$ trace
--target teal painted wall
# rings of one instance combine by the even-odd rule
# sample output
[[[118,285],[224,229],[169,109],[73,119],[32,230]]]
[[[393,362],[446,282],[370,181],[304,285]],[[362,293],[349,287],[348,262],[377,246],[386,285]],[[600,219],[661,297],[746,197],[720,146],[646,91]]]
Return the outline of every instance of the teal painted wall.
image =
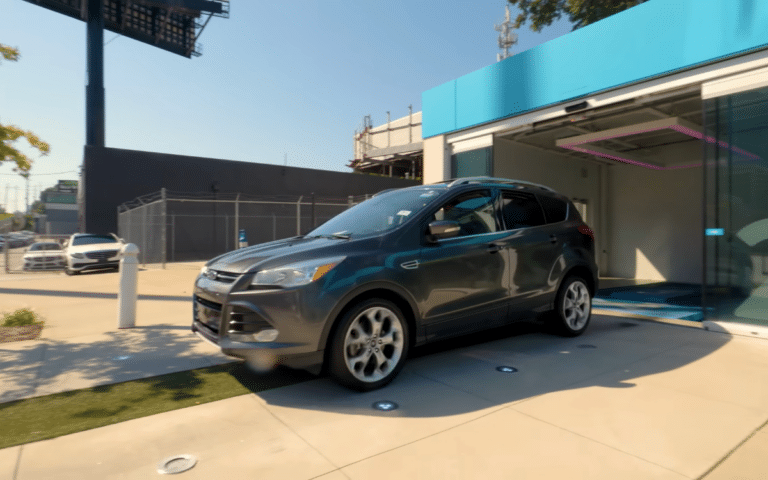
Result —
[[[427,91],[422,94],[423,138],[451,132],[516,115],[620,86],[686,69],[768,46],[768,0],[652,0],[635,7]]]

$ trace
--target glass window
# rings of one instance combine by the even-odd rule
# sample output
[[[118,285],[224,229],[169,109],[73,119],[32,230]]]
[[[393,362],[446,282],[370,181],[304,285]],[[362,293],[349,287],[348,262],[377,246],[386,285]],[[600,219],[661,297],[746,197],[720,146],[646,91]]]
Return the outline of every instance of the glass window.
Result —
[[[768,325],[768,201],[768,107],[768,87],[706,100],[704,104],[705,134],[704,184],[705,188],[705,289],[704,314],[707,319],[735,321]]]
[[[339,214],[308,234],[308,236],[341,235],[348,235],[356,237],[383,232],[395,228],[414,216],[437,197],[444,190],[446,186],[429,186],[431,187],[399,189],[382,193],[351,208]]]
[[[492,147],[485,148],[458,153],[451,156],[451,178],[458,178],[480,176],[492,176]]]
[[[533,195],[521,192],[507,192],[503,192],[502,205],[502,214],[506,229],[513,229],[537,226],[545,224],[544,214],[541,207]]]
[[[547,223],[557,223],[566,220],[567,210],[567,203],[560,199],[544,195],[540,195],[539,200],[544,210]]]
[[[117,240],[113,236],[109,235],[82,235],[74,238],[72,242],[72,246],[82,245],[86,245],[106,243],[117,243]]]
[[[494,198],[490,191],[483,190],[463,194],[456,197],[445,204],[432,216],[431,221],[440,220],[456,221],[460,228],[459,236],[475,235],[496,232],[499,228],[494,206]]]

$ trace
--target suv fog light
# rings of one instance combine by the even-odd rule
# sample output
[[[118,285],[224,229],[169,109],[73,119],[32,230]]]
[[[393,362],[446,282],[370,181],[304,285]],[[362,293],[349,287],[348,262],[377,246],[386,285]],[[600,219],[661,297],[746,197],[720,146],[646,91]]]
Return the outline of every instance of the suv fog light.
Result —
[[[274,341],[277,337],[279,332],[275,329],[268,329],[264,330],[253,336],[254,340],[260,342],[270,342]]]

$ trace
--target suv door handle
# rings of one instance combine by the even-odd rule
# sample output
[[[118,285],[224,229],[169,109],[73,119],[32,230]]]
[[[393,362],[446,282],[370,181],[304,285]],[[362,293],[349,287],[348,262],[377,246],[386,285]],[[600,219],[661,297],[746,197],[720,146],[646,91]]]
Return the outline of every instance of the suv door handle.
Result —
[[[550,234],[550,242],[554,244],[555,243],[557,243],[557,236],[553,234]]]
[[[488,245],[488,249],[487,249],[489,253],[495,253],[501,250],[503,247],[502,245],[494,243],[492,243]]]

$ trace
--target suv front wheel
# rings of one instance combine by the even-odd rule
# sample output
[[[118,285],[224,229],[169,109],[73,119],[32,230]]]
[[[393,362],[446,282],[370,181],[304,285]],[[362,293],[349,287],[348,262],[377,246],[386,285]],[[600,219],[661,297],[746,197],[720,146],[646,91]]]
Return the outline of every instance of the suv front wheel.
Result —
[[[591,318],[591,298],[589,290],[584,280],[579,277],[568,277],[562,284],[557,294],[555,302],[555,309],[551,314],[550,322],[555,332],[561,335],[569,337],[575,337],[581,335],[586,329]]]
[[[329,372],[336,381],[352,389],[360,391],[368,391],[380,388],[392,381],[402,368],[408,352],[409,340],[408,324],[399,308],[390,301],[382,299],[368,299],[355,306],[342,317],[331,342],[329,362]]]

